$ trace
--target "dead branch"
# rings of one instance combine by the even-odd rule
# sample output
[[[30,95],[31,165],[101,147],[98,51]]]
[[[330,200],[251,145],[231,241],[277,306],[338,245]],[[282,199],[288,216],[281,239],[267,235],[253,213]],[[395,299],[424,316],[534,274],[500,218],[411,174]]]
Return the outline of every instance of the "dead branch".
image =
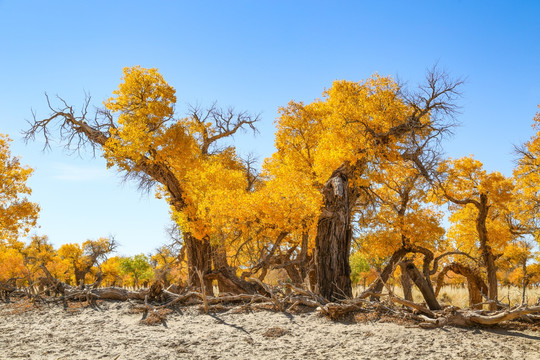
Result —
[[[274,304],[277,311],[283,311],[283,305],[279,300],[272,290],[265,284],[260,280],[257,278],[250,278],[264,288],[267,293],[270,294],[271,299]]]
[[[134,309],[144,312],[142,323],[153,325],[163,323],[172,306],[181,306],[200,305],[203,312],[220,311],[241,312],[251,310],[296,311],[299,305],[318,312],[332,319],[338,319],[348,314],[361,312],[365,313],[376,312],[391,315],[393,318],[415,320],[421,328],[434,328],[444,326],[491,326],[516,319],[524,319],[533,324],[540,319],[540,305],[529,307],[521,307],[492,312],[481,310],[447,307],[441,310],[430,310],[426,306],[409,301],[395,295],[387,284],[388,294],[365,292],[359,297],[324,304],[321,298],[310,291],[290,284],[279,283],[290,291],[287,296],[278,289],[271,288],[257,279],[253,279],[268,295],[256,294],[222,294],[216,297],[207,295],[204,290],[200,292],[191,291],[181,295],[164,290],[160,282],[153,283],[150,288],[136,291],[116,287],[94,288],[88,285],[82,288],[70,286],[54,278],[44,265],[43,270],[51,284],[62,289],[62,297],[53,297],[50,301],[86,301],[90,304],[105,300],[127,301],[133,304]],[[367,300],[368,296],[387,297],[387,302],[375,302]],[[204,280],[204,274],[198,271],[199,280]],[[392,307],[392,303],[402,305],[402,308]],[[27,292],[27,296],[34,296]]]
[[[208,303],[206,291],[206,287],[204,281],[204,276],[202,271],[198,269],[196,271],[200,281],[202,292],[202,298],[204,306],[204,310],[207,315],[208,313]]]

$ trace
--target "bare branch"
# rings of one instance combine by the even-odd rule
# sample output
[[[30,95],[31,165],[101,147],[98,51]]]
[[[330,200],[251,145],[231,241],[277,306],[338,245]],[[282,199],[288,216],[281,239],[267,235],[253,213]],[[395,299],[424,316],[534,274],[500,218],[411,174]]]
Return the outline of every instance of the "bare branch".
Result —
[[[87,146],[90,146],[95,155],[95,150],[101,148],[110,136],[109,129],[114,126],[110,117],[105,111],[99,112],[98,110],[92,120],[94,126],[89,125],[88,112],[91,98],[87,93],[80,114],[77,114],[72,106],[69,106],[63,98],[56,96],[57,100],[60,102],[60,106],[54,107],[49,96],[45,94],[46,99],[50,112],[49,117],[39,120],[33,111],[33,122],[29,122],[31,126],[29,130],[23,132],[26,141],[35,139],[36,134],[42,134],[45,141],[44,150],[50,148],[51,134],[51,128],[58,127],[59,140],[65,144],[65,148],[69,150],[78,152]]]
[[[192,118],[201,125],[201,142],[200,146],[203,154],[209,154],[211,146],[216,146],[217,141],[226,137],[233,136],[237,131],[241,129],[245,131],[249,128],[255,134],[258,132],[254,124],[260,120],[260,115],[252,115],[245,111],[239,112],[235,111],[232,107],[225,109],[219,108],[214,102],[208,109],[203,110],[198,106],[190,106],[189,111]],[[205,125],[208,121],[213,123],[214,131],[210,132]]]

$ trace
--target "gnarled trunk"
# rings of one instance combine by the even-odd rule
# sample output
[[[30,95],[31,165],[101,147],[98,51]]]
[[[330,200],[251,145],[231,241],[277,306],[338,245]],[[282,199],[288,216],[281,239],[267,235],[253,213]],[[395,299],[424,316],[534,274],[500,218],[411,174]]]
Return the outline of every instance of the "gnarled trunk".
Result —
[[[406,270],[406,263],[402,262],[398,265],[400,265],[401,271],[401,275],[400,279],[403,290],[403,292],[405,300],[409,301],[413,301],[412,290],[412,283],[411,279]]]
[[[205,277],[205,279],[216,279],[218,284],[219,293],[250,294],[257,292],[259,288],[251,283],[241,279],[236,274],[235,268],[229,266],[227,259],[225,248],[222,246],[212,247],[212,259],[214,270]]]
[[[287,274],[294,285],[298,286],[302,284],[303,282],[302,276],[301,276],[300,272],[294,265],[290,263],[283,268],[286,270]]]
[[[486,225],[486,221],[489,209],[487,196],[485,194],[481,194],[480,199],[480,206],[478,206],[478,215],[476,221],[476,225],[479,238],[481,252],[485,267],[486,267],[488,288],[488,298],[493,301],[489,306],[490,311],[497,310],[498,306],[496,302],[498,301],[498,285],[496,273],[495,259],[491,248],[488,244],[488,233]]]
[[[204,274],[210,273],[212,269],[211,266],[211,249],[210,242],[206,239],[198,240],[189,233],[184,233],[184,242],[186,249],[188,268],[188,286],[200,287],[201,286],[199,278],[196,271],[199,270]],[[213,295],[212,280],[205,280],[204,282],[208,293]]]
[[[315,243],[315,259],[317,275],[316,292],[328,300],[332,301],[352,296],[352,289],[349,260],[352,234],[350,223],[351,219],[350,205],[351,203],[349,185],[349,168],[346,164],[335,170],[323,189],[324,203],[321,214],[318,220],[317,233]]]
[[[442,269],[437,278],[436,297],[439,293],[444,281],[444,277],[448,271],[451,271],[466,278],[469,295],[469,306],[472,308],[481,309],[483,305],[477,305],[483,301],[482,293],[487,294],[488,288],[478,271],[470,267],[460,263],[451,263]]]
[[[220,285],[221,283],[221,289],[226,289],[228,293],[239,294],[254,294],[258,293],[262,294],[267,295],[267,291],[259,284],[255,282],[247,281],[240,278],[234,273],[234,269],[230,267],[212,270],[212,272],[204,276],[206,282],[207,281],[217,280]]]
[[[212,260],[214,269],[226,269],[227,274],[231,269],[229,269],[229,265],[227,260],[225,248],[221,246],[214,247],[213,245],[212,250]],[[232,293],[234,292],[227,282],[222,279],[217,278],[219,292],[222,293],[228,293],[228,292]]]

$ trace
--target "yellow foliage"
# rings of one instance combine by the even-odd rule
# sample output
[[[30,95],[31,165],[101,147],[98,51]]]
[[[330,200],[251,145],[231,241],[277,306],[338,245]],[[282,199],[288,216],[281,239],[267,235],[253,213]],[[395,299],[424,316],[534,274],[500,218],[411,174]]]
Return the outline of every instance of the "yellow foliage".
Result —
[[[12,278],[23,277],[28,275],[29,273],[24,263],[24,257],[22,253],[13,248],[7,247],[0,245],[0,282],[6,281]]]
[[[28,167],[22,166],[17,157],[12,157],[9,148],[10,139],[6,135],[0,134],[0,243],[15,242],[19,237],[27,234],[33,226],[35,226],[39,210],[38,205],[29,201],[26,196],[31,194],[31,190],[26,183],[33,170]]]
[[[514,197],[514,184],[512,180],[497,172],[488,173],[481,162],[470,157],[465,157],[458,159],[450,159],[442,163],[439,167],[439,172],[445,174],[446,177],[441,187],[432,194],[432,199],[441,204],[449,201],[449,198],[454,200],[449,207],[451,214],[449,218],[452,225],[448,231],[448,237],[458,249],[478,255],[480,250],[477,244],[478,239],[478,215],[481,204],[481,196],[485,196],[488,211],[485,223],[488,235],[488,245],[494,253],[501,253],[505,246],[515,237],[511,232],[505,217],[510,211]]]
[[[514,172],[514,176],[516,180],[516,189],[517,199],[513,211],[513,217],[520,225],[521,229],[535,236],[536,240],[540,243],[539,222],[538,223],[539,215],[538,211],[540,203],[540,112],[537,112],[533,120],[533,129],[537,132],[533,136],[530,141],[526,142],[520,150],[520,158]]]
[[[184,126],[179,122],[173,122],[174,106],[176,99],[174,88],[168,85],[156,69],[147,69],[137,66],[124,68],[123,81],[113,93],[115,95],[105,102],[105,107],[114,114],[119,114],[117,124],[111,124],[109,131],[110,135],[104,146],[104,156],[109,167],[116,166],[121,170],[128,171],[136,171],[141,162],[147,163],[173,161],[176,170],[183,170],[187,162],[192,159],[194,147],[193,140],[188,135]]]
[[[100,267],[103,274],[103,284],[106,286],[120,286],[123,284],[121,283],[122,279],[120,265],[120,257],[116,256],[107,259],[102,263]]]

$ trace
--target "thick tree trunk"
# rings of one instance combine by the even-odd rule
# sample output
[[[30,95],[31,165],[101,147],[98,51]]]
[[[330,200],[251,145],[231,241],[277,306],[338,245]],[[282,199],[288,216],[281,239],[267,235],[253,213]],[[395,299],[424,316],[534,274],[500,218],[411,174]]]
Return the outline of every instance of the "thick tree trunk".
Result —
[[[430,310],[440,310],[441,308],[435,296],[435,293],[431,284],[431,283],[426,280],[422,274],[416,267],[413,263],[409,261],[405,265],[406,272],[413,281],[420,291],[425,299],[426,303]]]
[[[223,269],[226,274],[231,274],[234,270],[230,268],[227,260],[225,248],[221,247],[212,247],[212,260],[214,269]],[[222,293],[234,293],[236,289],[231,287],[229,282],[226,281],[222,278],[218,278],[217,280],[219,292]]]
[[[74,273],[76,286],[80,286],[82,288],[84,285],[85,274],[84,271],[79,270],[76,268],[75,267]]]
[[[486,225],[486,221],[489,209],[487,202],[487,197],[485,194],[481,194],[480,199],[480,203],[478,207],[478,215],[476,221],[476,225],[483,259],[487,274],[488,292],[488,298],[494,302],[489,305],[489,310],[497,310],[498,306],[496,302],[498,301],[498,286],[494,256],[490,247],[488,244],[488,233]]]
[[[196,271],[199,270],[204,274],[210,273],[212,269],[211,266],[211,249],[210,242],[206,239],[198,240],[189,233],[184,233],[184,242],[186,249],[188,268],[188,286],[200,287],[201,285]],[[208,293],[213,294],[212,284],[212,280],[206,280],[205,285]]]
[[[400,279],[403,290],[403,292],[405,300],[409,301],[413,301],[412,290],[412,283],[411,279],[406,270],[405,262],[401,262],[400,265],[401,271],[401,275]]]
[[[352,233],[350,224],[351,220],[350,205],[350,193],[348,180],[350,168],[346,164],[335,170],[322,191],[324,198],[324,204],[318,221],[315,245],[315,259],[317,275],[316,293],[331,301],[352,297],[352,286],[350,276],[350,268],[349,261]]]
[[[468,281],[467,284],[469,296],[469,307],[473,308],[474,309],[481,309],[483,305],[478,305],[483,302],[482,294],[481,294],[480,290],[477,285],[476,282],[472,281]]]

